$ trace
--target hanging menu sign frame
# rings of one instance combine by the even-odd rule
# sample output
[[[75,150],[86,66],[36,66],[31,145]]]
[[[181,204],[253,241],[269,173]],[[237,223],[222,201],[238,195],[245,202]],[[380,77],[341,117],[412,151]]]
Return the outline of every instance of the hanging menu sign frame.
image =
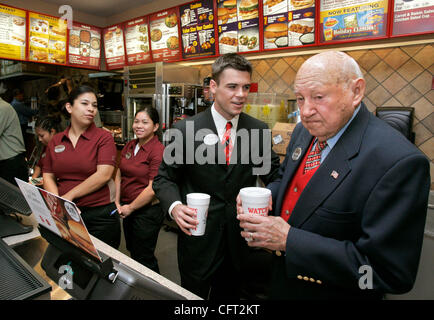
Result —
[[[128,65],[136,65],[148,63],[152,62],[149,32],[149,16],[138,18],[125,22],[124,27],[125,47]]]
[[[27,11],[3,5],[0,4],[0,57],[5,59],[22,60],[26,60],[26,50],[27,34],[26,30],[27,24]]]
[[[108,70],[121,69],[126,65],[125,50],[124,38],[123,33],[124,33],[123,29],[122,24],[117,24],[104,29],[103,30],[104,48],[106,65]]]
[[[344,0],[339,2],[339,8],[334,0],[320,0],[320,44],[354,41],[359,41],[386,38],[388,26],[388,0],[380,0],[376,1],[370,0]]]
[[[102,33],[100,28],[76,22],[74,22],[72,30],[69,31],[68,52],[68,63],[70,66],[74,66],[95,69],[100,69],[101,50],[102,44],[101,33]]]
[[[181,59],[179,19],[179,12],[178,7],[173,7],[149,16],[150,34],[152,56],[153,62],[161,62],[159,61],[170,62],[178,61]]]
[[[392,32],[391,36],[399,36],[429,33],[434,32],[434,2],[431,0],[420,0],[416,1],[412,0],[394,0],[392,24]]]
[[[247,53],[248,52],[256,52],[260,51],[260,36],[259,1],[257,0],[217,0],[217,10],[219,50],[219,54],[223,54],[233,52]]]
[[[67,35],[67,21],[56,17],[35,12],[29,11],[28,16],[28,38],[29,40],[27,56],[29,61],[55,64],[66,65]]]
[[[181,25],[182,43],[182,59],[189,59],[203,57],[210,57],[216,55],[216,40],[214,8],[214,0],[200,0],[186,4],[179,7]]]
[[[314,0],[263,0],[263,36],[264,50],[280,49],[285,48],[311,45],[315,44],[316,9]]]

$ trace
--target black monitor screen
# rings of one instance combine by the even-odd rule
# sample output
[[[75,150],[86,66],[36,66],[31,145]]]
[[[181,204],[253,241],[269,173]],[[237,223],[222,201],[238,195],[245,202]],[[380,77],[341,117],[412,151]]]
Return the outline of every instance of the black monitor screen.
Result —
[[[29,206],[23,195],[18,187],[1,178],[0,179],[0,237],[6,237],[30,232],[33,230],[33,226],[25,226],[20,223],[18,216],[13,217],[10,215],[18,213],[29,216],[32,212]]]
[[[20,189],[16,186],[7,181],[0,177],[0,208],[3,212],[8,214],[13,213],[19,213],[25,215],[30,215],[32,212]]]

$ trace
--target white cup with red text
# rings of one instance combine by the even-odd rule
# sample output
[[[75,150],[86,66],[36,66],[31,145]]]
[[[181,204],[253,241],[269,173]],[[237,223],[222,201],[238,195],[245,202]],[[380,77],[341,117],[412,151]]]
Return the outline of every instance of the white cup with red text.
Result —
[[[259,215],[264,216],[268,216],[270,196],[272,191],[266,188],[256,187],[247,187],[240,190],[240,195],[242,203],[242,207],[245,214]],[[252,239],[246,238],[246,241],[250,241]],[[247,232],[250,230],[243,230]]]
[[[187,201],[187,206],[195,211],[195,217],[199,222],[195,229],[189,229],[193,236],[200,236],[204,235],[206,227],[206,222],[208,213],[208,209],[210,201],[210,195],[203,193],[191,193],[186,195]]]

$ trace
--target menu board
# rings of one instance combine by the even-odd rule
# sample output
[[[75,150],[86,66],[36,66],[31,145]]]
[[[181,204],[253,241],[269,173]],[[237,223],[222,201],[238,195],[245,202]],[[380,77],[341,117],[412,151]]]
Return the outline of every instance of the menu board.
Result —
[[[150,18],[150,32],[152,56],[154,62],[165,61],[175,61],[181,58],[179,42],[179,29],[177,8],[173,8],[151,15]]]
[[[335,0],[320,0],[320,41],[323,43],[350,40],[359,40],[369,38],[385,36],[387,27],[388,0],[373,1],[371,0],[341,0],[337,4]]]
[[[66,48],[67,28],[67,24],[66,20],[61,20],[60,18],[54,17],[32,12],[29,12],[29,52],[28,59],[32,61],[65,64],[66,60]]]
[[[69,33],[69,64],[74,65],[91,68],[99,68],[100,64],[101,46],[101,31],[99,28],[74,22],[72,28]]]
[[[120,69],[124,67],[126,63],[125,58],[124,40],[123,31],[121,25],[117,25],[110,27],[103,30],[104,43],[106,63],[108,70],[116,69]]]
[[[214,5],[213,0],[203,0],[180,6],[182,41],[182,47],[183,51],[182,55],[184,59],[196,57],[212,56],[216,54],[214,20]]]
[[[434,2],[431,0],[395,0],[394,5],[393,30],[391,35],[399,35],[417,33],[430,32],[434,32]]]
[[[140,64],[147,63],[151,62],[151,56],[149,40],[148,23],[148,17],[143,17],[141,18],[135,19],[125,23],[125,42],[127,58],[127,63],[130,65],[135,65]]]
[[[315,41],[315,0],[263,0],[264,30],[264,49],[272,49],[313,44]]]
[[[25,59],[26,37],[26,11],[5,6],[0,5],[0,58],[24,60]]]
[[[259,15],[258,0],[218,0],[217,16],[218,22],[219,46],[219,53],[224,54],[230,52],[240,52],[259,51]]]

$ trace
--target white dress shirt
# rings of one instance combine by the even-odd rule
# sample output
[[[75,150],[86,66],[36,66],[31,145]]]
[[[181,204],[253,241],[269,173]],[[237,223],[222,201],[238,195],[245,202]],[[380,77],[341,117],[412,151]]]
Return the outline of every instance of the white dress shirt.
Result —
[[[225,133],[228,120],[223,117],[215,108],[215,107],[214,103],[211,108],[211,112],[214,123],[216,127],[220,142],[224,141],[223,140],[223,137]],[[231,139],[234,146],[235,146],[235,144],[236,132],[239,119],[239,115],[238,115],[233,118],[229,121],[232,123],[231,134]],[[182,204],[182,202],[180,201],[175,201],[169,208],[169,215],[173,220],[173,217],[171,213],[174,207],[178,204]]]

